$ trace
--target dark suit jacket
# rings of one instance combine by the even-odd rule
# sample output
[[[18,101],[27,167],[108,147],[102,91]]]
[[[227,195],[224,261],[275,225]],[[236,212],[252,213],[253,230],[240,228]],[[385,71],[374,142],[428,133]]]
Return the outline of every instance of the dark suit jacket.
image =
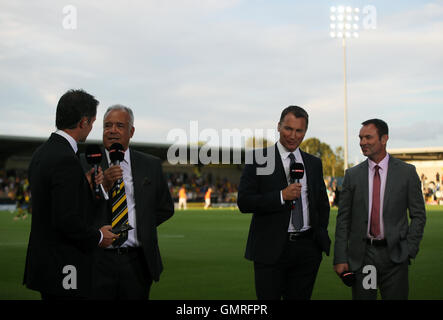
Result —
[[[66,139],[54,133],[33,155],[28,172],[32,196],[32,218],[31,229],[26,259],[24,282],[28,288],[59,296],[89,296],[93,249],[98,246],[100,238],[100,232],[92,226],[93,208],[93,201],[92,192],[86,179],[79,160],[69,143]],[[69,275],[74,277],[74,273],[63,273],[63,268],[70,265],[76,268],[77,289],[66,290],[63,286],[63,279]]]
[[[158,281],[163,268],[158,243],[157,226],[170,218],[174,212],[174,204],[172,199],[165,179],[163,173],[160,159],[158,158],[129,148],[131,163],[131,168],[133,179],[136,215],[136,225],[137,237],[142,246],[148,267],[153,280]],[[97,226],[107,225],[111,224],[110,205],[110,201],[103,201],[96,223]],[[104,171],[109,167],[104,150],[103,149],[103,154],[101,166]]]
[[[390,156],[384,197],[383,212],[384,232],[391,260],[395,263],[403,263],[408,257],[414,258],[417,254],[422,237],[426,219],[424,201],[421,190],[421,184],[414,166]],[[357,271],[362,265],[366,249],[366,245],[369,211],[368,166],[368,159],[358,165],[347,170],[345,176],[340,198],[335,237],[334,264],[343,263],[348,263],[351,270]],[[407,211],[409,211],[410,223],[408,221]]]
[[[288,238],[288,230],[291,210],[289,204],[281,204],[280,191],[288,186],[287,180],[278,148],[274,146],[264,150],[266,154],[275,153],[272,158],[275,162],[275,167],[272,173],[267,175],[257,175],[257,168],[266,166],[257,163],[255,154],[253,164],[246,164],[241,177],[238,195],[238,205],[241,213],[253,213],[251,221],[245,256],[247,259],[262,263],[271,264],[276,262],[282,253]],[[314,239],[324,252],[329,256],[330,242],[327,230],[330,208],[323,177],[321,160],[300,150],[305,167],[305,173],[307,177],[310,225],[314,233]]]

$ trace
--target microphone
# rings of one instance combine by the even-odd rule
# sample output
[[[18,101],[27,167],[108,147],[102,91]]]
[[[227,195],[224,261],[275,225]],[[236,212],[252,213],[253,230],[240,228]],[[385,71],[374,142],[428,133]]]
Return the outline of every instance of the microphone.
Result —
[[[302,179],[304,175],[304,166],[302,163],[294,162],[292,163],[291,163],[289,172],[290,174],[290,180],[291,184],[295,183],[295,182],[299,183],[300,179]],[[293,200],[292,203],[292,208],[296,207],[295,206],[295,201],[297,200]]]
[[[110,148],[109,153],[110,159],[112,164],[115,165],[120,165],[120,163],[124,158],[124,154],[125,152],[122,145],[119,143],[113,143]],[[121,189],[120,188],[120,184],[122,183],[122,179],[121,178],[116,181],[117,190]]]
[[[91,178],[92,180],[95,196],[98,200],[101,196],[101,194],[100,190],[99,185],[96,185],[95,180],[95,176],[98,171],[99,165],[101,163],[102,157],[102,152],[99,146],[97,145],[88,145],[86,149],[86,154],[85,152],[86,159],[88,163],[89,164],[94,167],[94,172]]]
[[[356,273],[351,271],[345,271],[341,273],[340,276],[341,279],[346,286],[351,287],[353,286],[356,280]]]
[[[301,163],[293,162],[291,166],[290,167],[290,177],[291,183],[295,183],[295,182],[299,183],[299,180],[303,178],[304,174],[304,165]]]

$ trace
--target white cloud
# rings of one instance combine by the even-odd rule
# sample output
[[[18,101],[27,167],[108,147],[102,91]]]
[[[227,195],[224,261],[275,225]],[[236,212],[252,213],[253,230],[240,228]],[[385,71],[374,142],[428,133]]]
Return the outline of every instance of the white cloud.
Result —
[[[100,103],[97,120],[101,118],[107,106],[117,103],[132,106],[136,115],[136,141],[164,142],[169,128],[187,128],[190,120],[198,120],[202,128],[275,128],[282,109],[293,103],[307,108],[311,118],[308,135],[317,137],[335,147],[343,144],[343,60],[340,42],[329,38],[327,15],[324,24],[325,30],[314,20],[283,19],[288,13],[278,10],[295,9],[300,13],[307,2],[288,3],[283,2],[263,3],[243,1],[190,0],[150,1],[70,1],[78,10],[78,29],[70,31],[62,29],[63,3],[47,0],[38,2],[16,1],[5,3],[0,14],[0,107],[6,116],[0,122],[0,128],[12,129],[20,121],[11,121],[19,116],[32,123],[23,134],[47,136],[46,131],[53,126],[56,101],[69,88],[83,88],[96,96]],[[349,143],[353,158],[361,154],[355,140],[362,121],[375,116],[386,119],[393,129],[400,128],[401,136],[408,140],[408,130],[418,123],[424,123],[443,103],[441,75],[443,71],[443,40],[443,2],[415,6],[406,12],[400,8],[391,16],[385,14],[384,4],[376,5],[379,19],[376,31],[361,31],[361,38],[349,42],[348,50]],[[431,131],[421,142],[434,145],[443,145],[443,136]],[[90,135],[101,139],[101,120]],[[26,115],[36,111],[45,115],[35,121]],[[320,18],[316,10],[306,10],[306,17]],[[272,19],[267,15],[266,6],[273,7]],[[11,108],[22,114],[12,113]]]

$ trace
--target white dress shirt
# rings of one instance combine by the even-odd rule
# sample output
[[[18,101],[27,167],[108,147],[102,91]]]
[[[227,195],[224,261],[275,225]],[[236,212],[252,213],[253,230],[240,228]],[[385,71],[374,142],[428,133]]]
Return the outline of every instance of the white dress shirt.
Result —
[[[368,165],[369,169],[368,171],[369,193],[369,204],[368,223],[367,234],[368,238],[374,238],[370,234],[371,218],[372,200],[373,190],[373,182],[375,170],[375,166],[379,165],[380,185],[380,234],[376,239],[384,239],[384,232],[383,213],[383,209],[384,197],[387,175],[389,159],[389,154],[387,154],[384,159],[377,164],[368,158]]]
[[[78,146],[76,140],[71,136],[69,134],[62,130],[56,130],[55,133],[65,138],[69,143],[74,151],[74,153],[77,153],[78,150]]]
[[[120,162],[120,166],[123,171],[123,178],[127,204],[128,210],[128,222],[134,229],[128,231],[128,239],[120,247],[138,247],[141,245],[137,239],[136,227],[136,215],[133,179],[131,165],[129,147],[125,152],[123,161]],[[105,150],[106,155],[109,166],[112,166],[109,155],[109,151]]]
[[[305,173],[299,183],[302,185],[301,192],[302,203],[303,215],[303,221],[304,225],[300,231],[302,232],[310,229],[309,218],[309,208],[308,195],[307,180]],[[288,184],[290,184],[290,177],[289,173],[290,161],[289,154],[292,152],[288,151],[278,140],[277,147],[281,157]],[[304,164],[299,148],[297,148],[293,153],[295,157],[295,161]],[[288,228],[288,232],[294,232],[296,231],[292,223],[292,216],[291,216]],[[281,190],[280,195],[281,199],[281,203],[284,204],[283,196]]]

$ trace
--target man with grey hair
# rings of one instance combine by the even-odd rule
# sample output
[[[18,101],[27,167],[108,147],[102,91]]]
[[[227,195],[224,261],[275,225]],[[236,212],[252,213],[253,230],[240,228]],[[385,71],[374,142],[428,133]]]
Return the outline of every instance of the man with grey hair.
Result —
[[[95,299],[148,299],[152,281],[158,281],[163,268],[158,245],[157,234],[157,226],[170,218],[174,212],[174,205],[166,182],[163,173],[160,159],[153,156],[136,151],[129,147],[129,143],[135,132],[133,111],[124,105],[113,105],[105,113],[103,123],[103,141],[105,152],[101,165],[104,171],[104,179],[103,186],[109,194],[109,200],[103,202],[98,223],[105,221],[113,225],[118,220],[130,225],[133,229],[121,234],[117,241],[105,249],[97,250],[93,285]],[[122,145],[124,152],[124,158],[119,165],[114,165],[110,160],[109,152],[114,142]]]

